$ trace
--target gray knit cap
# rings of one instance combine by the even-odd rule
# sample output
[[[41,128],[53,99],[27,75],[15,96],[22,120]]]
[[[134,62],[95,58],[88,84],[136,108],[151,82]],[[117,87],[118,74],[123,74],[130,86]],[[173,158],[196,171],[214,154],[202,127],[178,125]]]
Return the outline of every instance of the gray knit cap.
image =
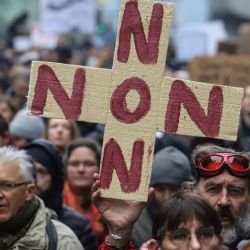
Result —
[[[190,162],[186,155],[174,147],[170,146],[164,148],[155,154],[153,162],[152,172],[150,186],[154,186],[157,184],[170,184],[180,186],[185,181],[191,181],[193,180],[191,171],[191,167]]]
[[[28,111],[24,110],[20,110],[15,116],[13,120],[11,121],[9,129],[10,133],[15,136],[31,140],[40,138],[44,136],[45,130],[45,125],[41,117],[27,115],[26,112]]]

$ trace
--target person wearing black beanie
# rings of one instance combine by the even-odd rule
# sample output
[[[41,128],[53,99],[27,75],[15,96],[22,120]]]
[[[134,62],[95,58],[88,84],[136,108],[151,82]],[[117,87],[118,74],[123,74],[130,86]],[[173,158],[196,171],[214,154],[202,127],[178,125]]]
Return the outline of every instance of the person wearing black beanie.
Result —
[[[25,149],[29,155],[33,157],[36,163],[37,173],[37,180],[36,180],[38,191],[38,196],[43,199],[46,207],[55,211],[57,215],[58,220],[70,227],[77,236],[85,249],[93,250],[97,248],[96,240],[89,222],[86,218],[76,211],[64,205],[63,204],[63,197],[64,175],[63,169],[64,169],[63,163],[59,151],[52,143],[47,140],[43,139],[36,139],[26,146]]]
[[[48,151],[49,147],[47,149],[40,145],[36,145],[36,143],[31,143],[26,149],[29,155],[31,155],[35,160],[37,164],[37,172],[38,176],[37,181],[37,186],[39,194],[38,195],[44,200],[45,206],[55,211],[59,217],[62,207],[62,197],[61,197],[63,189],[63,166],[57,158],[54,150]]]
[[[142,244],[152,238],[152,227],[154,218],[159,211],[161,206],[170,198],[170,196],[180,189],[182,184],[185,182],[189,182],[194,180],[192,174],[190,161],[186,155],[178,149],[172,146],[169,146],[162,149],[156,153],[153,162],[152,169],[152,173],[150,182],[150,186],[155,188],[154,192],[153,199],[149,202],[147,206],[142,212],[140,216],[136,222],[133,229],[132,237],[132,241],[136,248],[140,248]]]

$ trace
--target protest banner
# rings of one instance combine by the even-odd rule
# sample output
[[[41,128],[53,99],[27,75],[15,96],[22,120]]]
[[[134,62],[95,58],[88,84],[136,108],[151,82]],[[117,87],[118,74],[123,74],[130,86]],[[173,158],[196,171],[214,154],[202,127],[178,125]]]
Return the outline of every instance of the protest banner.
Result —
[[[249,74],[250,72],[250,56],[228,55],[218,55],[220,56],[208,57],[198,57],[194,59],[189,66],[190,79],[194,81],[198,81],[207,83],[211,83],[239,87],[244,87],[250,84]]]
[[[250,23],[248,22],[244,23],[243,23],[239,26],[239,30],[238,47],[238,53],[243,55],[250,54]]]
[[[179,133],[227,139],[232,140],[236,138],[243,89],[191,82],[165,77],[164,72],[170,26],[174,5],[160,2],[155,3],[147,0],[122,0],[118,32],[112,70],[45,62],[33,62],[32,67],[28,103],[29,113],[34,115],[99,123],[106,124],[103,145],[103,150],[100,173],[101,191],[101,196],[121,199],[146,201],[147,199],[153,157],[156,131],[162,131],[172,133]]]
[[[95,34],[96,26],[96,16],[97,8],[95,0],[40,0],[40,24],[44,32],[67,33]]]

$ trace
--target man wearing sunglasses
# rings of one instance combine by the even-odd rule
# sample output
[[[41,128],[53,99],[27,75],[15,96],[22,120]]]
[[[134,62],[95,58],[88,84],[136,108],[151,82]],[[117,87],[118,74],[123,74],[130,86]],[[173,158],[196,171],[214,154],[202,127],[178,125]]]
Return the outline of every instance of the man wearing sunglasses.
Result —
[[[66,249],[83,249],[80,243],[73,232],[68,227],[61,223],[52,219],[48,210],[46,210],[42,200],[35,196],[36,187],[34,183],[35,177],[35,166],[25,151],[21,150],[19,151],[12,147],[2,147],[0,150],[0,249],[21,249],[25,250],[32,249],[42,249],[46,250],[55,249],[61,250]]]
[[[250,239],[250,204],[249,200],[250,188],[250,162],[247,154],[236,152],[230,149],[220,147],[213,145],[208,145],[204,146],[200,146],[195,149],[192,155],[193,166],[195,166],[197,175],[197,188],[201,196],[205,198],[215,207],[219,214],[223,227],[224,244],[233,249],[243,240]]]

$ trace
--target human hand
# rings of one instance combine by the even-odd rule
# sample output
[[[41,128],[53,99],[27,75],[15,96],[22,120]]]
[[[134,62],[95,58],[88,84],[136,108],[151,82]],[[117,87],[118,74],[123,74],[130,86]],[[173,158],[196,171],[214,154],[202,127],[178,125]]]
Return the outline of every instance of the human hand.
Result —
[[[105,198],[100,196],[100,178],[99,174],[95,174],[94,177],[95,181],[92,187],[92,200],[109,226],[110,233],[113,234],[118,235],[124,238],[124,237],[129,239],[135,222],[139,216],[142,210],[146,206],[146,202],[134,201],[121,200],[117,199]],[[153,194],[153,188],[149,188],[149,198],[151,198]]]

